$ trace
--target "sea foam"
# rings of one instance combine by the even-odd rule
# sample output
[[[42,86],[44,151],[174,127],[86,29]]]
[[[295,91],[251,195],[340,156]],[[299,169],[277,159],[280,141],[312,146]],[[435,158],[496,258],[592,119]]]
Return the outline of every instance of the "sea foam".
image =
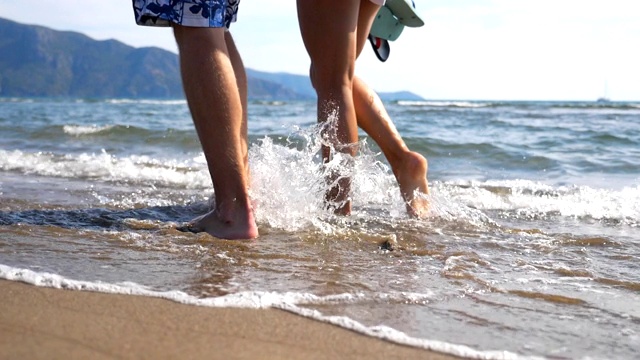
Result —
[[[199,155],[193,158],[181,160],[175,159],[167,159],[161,160],[142,155],[135,155],[120,157],[110,154],[106,150],[99,153],[86,153],[74,155],[70,154],[62,155],[41,152],[33,153],[17,150],[9,151],[0,149],[0,170],[19,172],[24,174],[70,178],[95,179],[103,181],[110,181],[183,187],[184,188],[206,188],[210,183],[203,156]]]
[[[91,126],[69,125],[64,125],[63,130],[66,134],[78,136],[80,135],[93,134],[108,130],[114,127],[111,125],[97,126],[95,125]]]
[[[565,217],[615,221],[635,227],[640,226],[640,185],[613,189],[596,188],[587,186],[555,186],[525,179],[515,180],[460,181],[431,181],[432,216],[447,218],[467,218],[485,221],[482,211],[491,210],[515,213],[524,218],[554,214]],[[306,138],[306,145],[276,144],[272,138],[265,137],[250,148],[251,194],[258,204],[257,215],[275,227],[297,230],[323,214],[323,195],[327,187],[323,175],[323,168],[318,153],[319,145]],[[0,170],[52,177],[90,179],[103,181],[210,191],[210,180],[204,157],[200,154],[180,159],[158,159],[143,155],[117,156],[104,151],[92,154],[62,155],[41,152],[31,153],[19,150],[0,150]],[[407,216],[394,178],[388,166],[364,141],[360,145],[360,154],[355,158],[352,196],[356,210],[366,208],[374,212],[378,209],[395,218]],[[279,211],[286,206],[287,211]]]
[[[448,343],[442,341],[416,338],[389,327],[380,325],[376,326],[367,326],[350,318],[342,316],[327,316],[316,310],[309,309],[301,306],[311,304],[322,304],[352,300],[359,295],[345,294],[326,296],[317,296],[312,294],[288,292],[284,293],[256,291],[246,291],[217,297],[205,298],[198,298],[187,294],[181,291],[157,291],[132,282],[125,282],[114,284],[97,281],[97,282],[74,280],[55,274],[12,267],[0,264],[0,279],[21,282],[37,286],[60,289],[82,291],[88,291],[112,294],[143,296],[165,299],[179,303],[198,306],[226,308],[248,308],[257,309],[278,308],[311,319],[331,324],[369,336],[400,344],[472,359],[538,359],[531,357],[524,357],[508,351],[480,351],[467,346]],[[427,295],[407,294],[396,294],[415,300],[416,296],[421,297],[430,297]]]

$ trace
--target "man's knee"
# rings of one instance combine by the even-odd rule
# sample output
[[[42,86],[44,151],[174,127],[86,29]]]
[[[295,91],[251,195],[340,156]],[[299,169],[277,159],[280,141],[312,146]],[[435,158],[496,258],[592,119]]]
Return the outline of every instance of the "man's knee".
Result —
[[[179,50],[185,50],[188,48],[199,48],[203,49],[222,48],[226,46],[225,28],[215,28],[191,27],[174,24],[172,26],[175,40],[176,40]]]

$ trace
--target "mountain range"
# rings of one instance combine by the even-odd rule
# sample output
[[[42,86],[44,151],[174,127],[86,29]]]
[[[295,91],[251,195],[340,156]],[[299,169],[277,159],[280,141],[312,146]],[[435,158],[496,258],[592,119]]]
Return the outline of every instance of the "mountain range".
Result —
[[[0,18],[0,97],[82,97],[115,98],[183,98],[183,93],[180,76],[178,54],[155,47],[134,48],[116,40],[96,40],[77,32],[55,30],[41,26],[23,24]],[[315,93],[307,76],[279,72],[273,73],[247,69],[249,99],[255,100],[307,100],[315,98]],[[419,96],[407,91],[378,94],[384,100],[424,100]]]

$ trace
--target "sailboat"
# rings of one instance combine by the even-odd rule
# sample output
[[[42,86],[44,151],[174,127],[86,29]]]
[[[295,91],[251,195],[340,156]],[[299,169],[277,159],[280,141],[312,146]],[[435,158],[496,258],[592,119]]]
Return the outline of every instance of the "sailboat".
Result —
[[[608,92],[607,86],[607,82],[605,80],[604,89],[604,95],[596,99],[598,100],[595,100],[599,103],[607,103],[611,101],[607,94]]]

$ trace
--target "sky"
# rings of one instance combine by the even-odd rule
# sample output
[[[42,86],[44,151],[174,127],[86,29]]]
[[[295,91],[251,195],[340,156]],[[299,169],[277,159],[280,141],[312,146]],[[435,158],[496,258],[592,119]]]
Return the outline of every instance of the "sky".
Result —
[[[427,99],[444,100],[594,100],[604,95],[615,101],[640,101],[640,0],[414,0],[418,12],[426,22],[421,28],[405,28],[400,37],[391,43],[391,55],[385,63],[378,61],[368,44],[356,64],[356,73],[377,91],[411,91]],[[26,24],[46,26],[53,29],[79,32],[97,40],[115,39],[135,47],[155,46],[178,53],[171,31],[167,28],[150,28],[135,25],[131,0],[0,0],[0,17]],[[285,72],[304,75],[308,73],[309,61],[301,39],[297,22],[295,0],[242,0],[237,21],[230,28],[247,68],[271,72]]]

